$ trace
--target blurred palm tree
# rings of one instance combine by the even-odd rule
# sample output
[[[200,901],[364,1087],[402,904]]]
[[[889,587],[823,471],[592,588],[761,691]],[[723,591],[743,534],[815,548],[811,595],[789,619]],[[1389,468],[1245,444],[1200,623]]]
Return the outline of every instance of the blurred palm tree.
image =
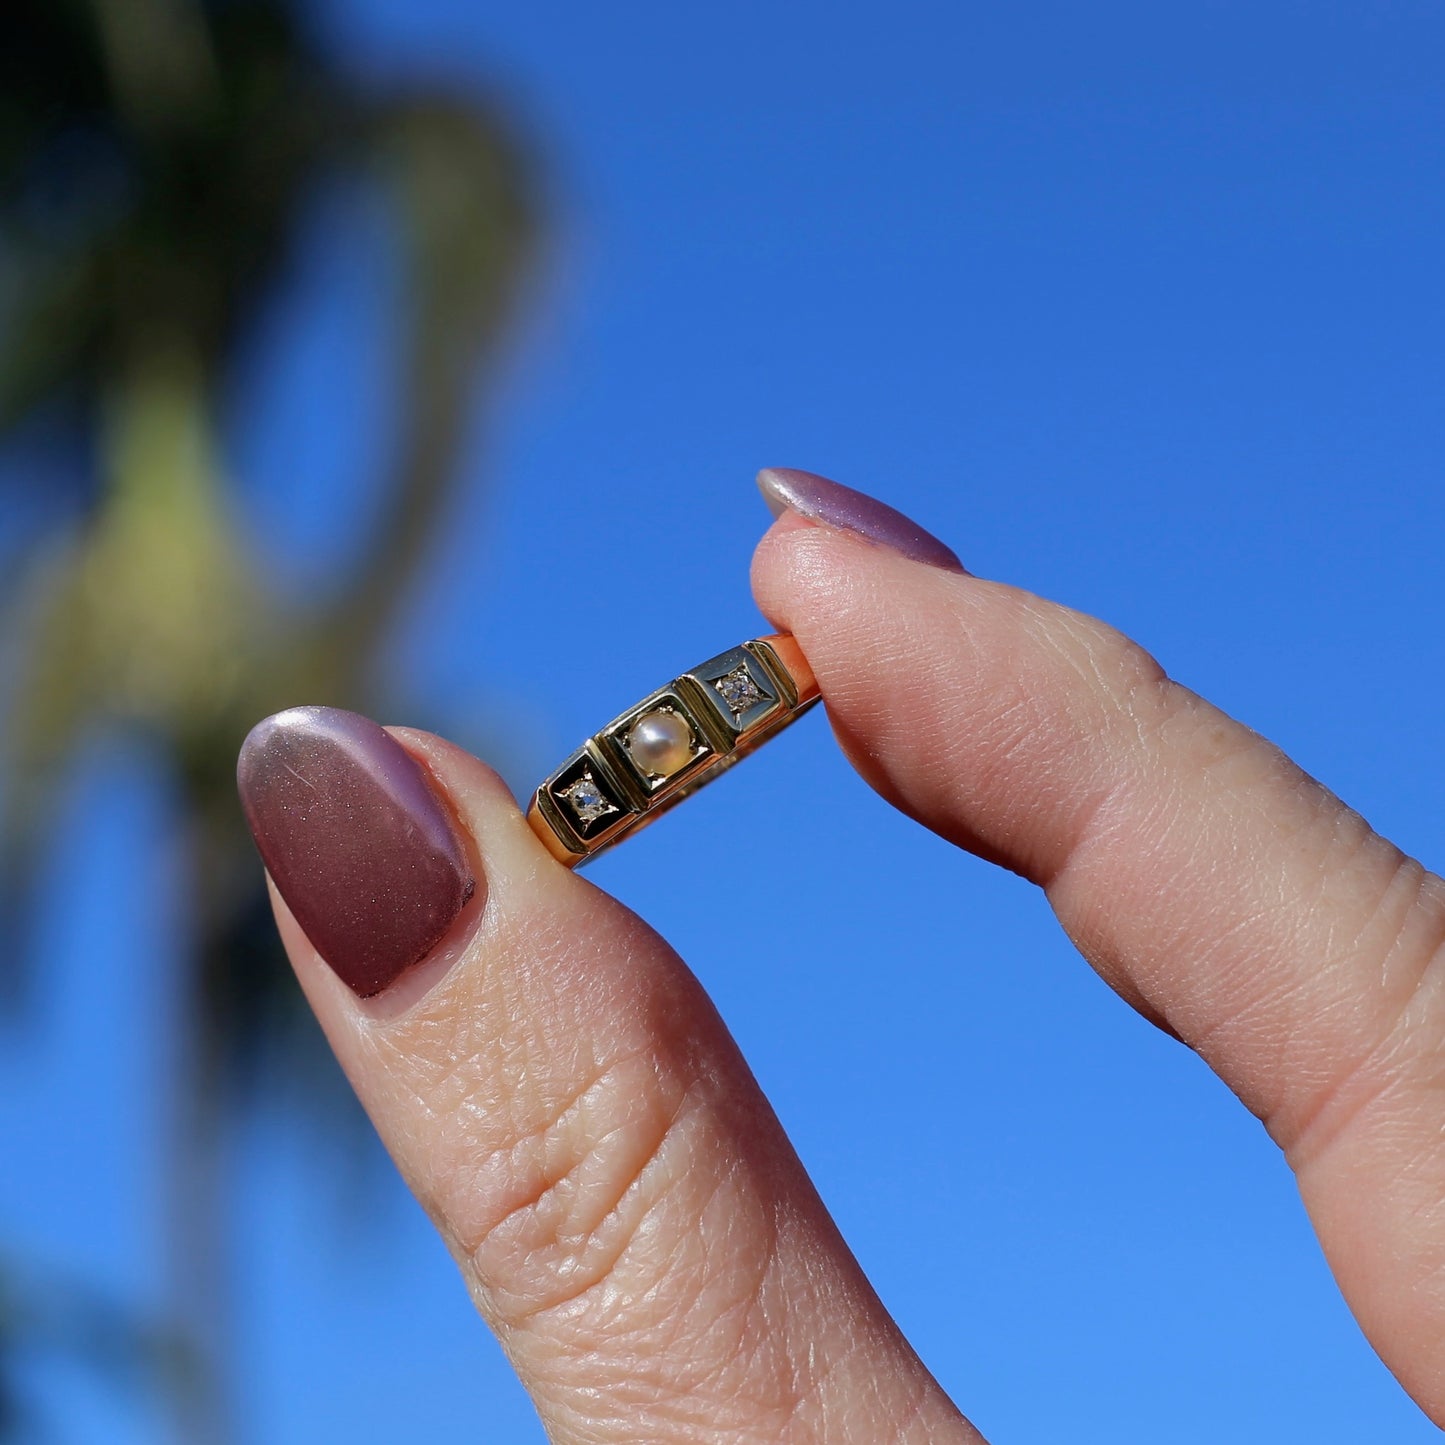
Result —
[[[308,34],[295,0],[8,0],[0,24],[0,436],[40,412],[83,439],[93,465],[80,524],[51,539],[42,562],[0,581],[0,602],[21,645],[18,681],[3,721],[8,760],[0,877],[17,901],[79,741],[99,724],[138,728],[161,743],[176,768],[195,906],[179,988],[184,1026],[169,1179],[173,1331],[189,1367],[164,1371],[178,1435],[189,1442],[227,1439],[225,1320],[224,1128],[254,1058],[278,1034],[291,1046],[314,1037],[290,1025],[297,997],[278,960],[254,856],[234,805],[233,762],[240,738],[254,720],[300,698],[364,707],[368,661],[423,559],[448,500],[478,365],[498,338],[532,241],[532,215],[523,157],[497,115],[474,101],[416,90],[375,95],[340,73]],[[403,434],[398,466],[367,550],[342,589],[306,611],[274,602],[232,528],[215,422],[233,348],[275,279],[308,200],[326,177],[360,174],[387,196],[401,237],[408,287],[406,342],[397,364]],[[4,949],[13,984],[26,981],[24,948]],[[17,1336],[19,1314],[0,1309],[0,1351]]]

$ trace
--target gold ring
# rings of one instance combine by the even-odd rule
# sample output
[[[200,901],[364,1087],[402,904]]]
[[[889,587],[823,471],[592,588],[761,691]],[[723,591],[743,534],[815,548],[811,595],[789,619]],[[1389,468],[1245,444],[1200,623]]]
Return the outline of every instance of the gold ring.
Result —
[[[817,682],[794,638],[781,634],[745,642],[686,672],[623,713],[576,750],[537,788],[527,813],[528,822],[554,857],[569,867],[578,867],[674,806],[793,721],[819,700]]]

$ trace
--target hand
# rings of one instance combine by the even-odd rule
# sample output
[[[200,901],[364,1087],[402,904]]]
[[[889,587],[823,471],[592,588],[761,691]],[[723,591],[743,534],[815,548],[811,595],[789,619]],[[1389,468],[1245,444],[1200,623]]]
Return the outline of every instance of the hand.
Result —
[[[480,1310],[501,1340],[555,1441],[977,1441],[979,1437],[920,1364],[858,1269],[716,1013],[678,957],[633,914],[551,860],[492,771],[436,737],[304,708],[261,724],[242,751],[242,796],[275,885],[277,918],[297,975],[381,1136],[453,1251]],[[947,549],[889,508],[805,473],[764,473],[764,491],[782,514],[757,551],[753,585],[765,613],[799,640],[818,677],[838,741],[883,797],[937,833],[1038,883],[1082,954],[1127,1002],[1198,1052],[1270,1131],[1293,1171],[1343,1292],[1378,1352],[1436,1424],[1445,1417],[1445,887],[1262,739],[1170,680],[1142,650],[1103,624],[1017,590],[967,576]]]

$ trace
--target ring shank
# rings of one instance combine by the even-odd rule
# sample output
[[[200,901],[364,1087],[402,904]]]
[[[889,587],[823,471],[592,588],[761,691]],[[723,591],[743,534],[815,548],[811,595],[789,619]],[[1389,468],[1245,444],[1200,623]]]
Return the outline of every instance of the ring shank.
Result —
[[[528,822],[552,855],[568,867],[577,868],[689,797],[798,718],[820,699],[816,679],[794,637],[776,633],[744,643],[686,672],[593,735],[536,789],[527,812]],[[628,730],[640,718],[655,710],[681,714],[693,737],[692,755],[687,764],[666,778],[655,777],[633,759],[628,748]]]

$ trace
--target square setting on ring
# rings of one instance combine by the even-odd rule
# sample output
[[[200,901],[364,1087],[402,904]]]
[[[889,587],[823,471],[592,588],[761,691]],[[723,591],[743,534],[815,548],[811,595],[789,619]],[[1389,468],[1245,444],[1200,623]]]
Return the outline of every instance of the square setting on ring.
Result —
[[[714,751],[683,699],[673,689],[665,689],[654,694],[608,727],[599,741],[623,760],[649,796],[672,786],[691,775]]]
[[[634,813],[633,806],[592,756],[584,752],[571,759],[546,788],[562,819],[581,842],[592,842]]]
[[[742,647],[737,647],[708,661],[688,674],[700,684],[700,689],[714,713],[730,735],[740,736],[773,715],[781,705],[778,686],[755,656]]]

